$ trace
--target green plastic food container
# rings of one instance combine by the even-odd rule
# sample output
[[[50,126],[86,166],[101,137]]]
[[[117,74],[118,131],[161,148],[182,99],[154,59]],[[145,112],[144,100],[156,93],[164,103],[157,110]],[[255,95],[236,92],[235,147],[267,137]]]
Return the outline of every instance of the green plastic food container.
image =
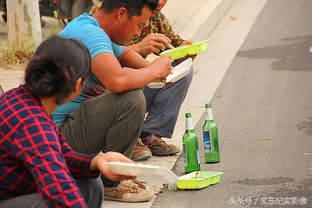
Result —
[[[193,45],[186,45],[182,46],[172,49],[164,51],[158,55],[163,56],[169,54],[171,55],[171,59],[174,60],[182,58],[188,55],[194,55],[204,51],[207,49],[208,41],[209,40],[206,40],[198,42],[191,44]]]
[[[195,171],[193,172],[179,177],[179,182],[176,183],[178,189],[201,189],[206,187],[210,185],[218,183],[220,180],[221,175],[223,174],[222,172],[206,171]]]

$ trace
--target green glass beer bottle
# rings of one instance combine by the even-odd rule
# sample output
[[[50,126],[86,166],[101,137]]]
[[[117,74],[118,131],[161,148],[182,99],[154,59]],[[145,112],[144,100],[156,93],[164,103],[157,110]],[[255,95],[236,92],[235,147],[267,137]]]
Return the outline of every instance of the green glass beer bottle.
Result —
[[[217,126],[213,119],[212,109],[211,108],[211,104],[205,104],[205,122],[202,128],[203,132],[204,151],[205,153],[205,162],[208,163],[216,163],[220,162],[219,146],[218,141],[218,131]]]
[[[184,164],[184,169],[185,173],[189,173],[195,171],[200,171],[199,151],[198,143],[198,139],[197,135],[196,135],[192,124],[191,113],[186,113],[185,116],[186,120],[185,121],[185,128],[186,128],[185,132],[183,136],[183,148]]]

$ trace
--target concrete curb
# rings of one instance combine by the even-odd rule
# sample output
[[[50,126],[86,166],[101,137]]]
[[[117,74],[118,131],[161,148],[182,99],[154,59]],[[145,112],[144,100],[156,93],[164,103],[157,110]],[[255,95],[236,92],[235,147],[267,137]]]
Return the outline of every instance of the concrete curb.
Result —
[[[185,26],[181,32],[178,33],[185,37],[192,37],[193,41],[200,41],[206,39],[210,34],[221,19],[226,13],[232,5],[233,4],[235,0],[215,0],[211,1],[207,1],[192,18],[190,22]]]

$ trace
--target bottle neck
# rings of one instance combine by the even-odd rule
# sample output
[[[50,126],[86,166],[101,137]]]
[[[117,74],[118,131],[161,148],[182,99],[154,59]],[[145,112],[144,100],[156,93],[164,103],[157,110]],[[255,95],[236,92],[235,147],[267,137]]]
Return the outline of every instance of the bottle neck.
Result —
[[[186,131],[191,130],[195,129],[193,128],[192,119],[190,118],[186,118],[185,123],[185,129]]]
[[[210,108],[206,108],[205,111],[205,120],[213,120],[213,116],[212,109]]]

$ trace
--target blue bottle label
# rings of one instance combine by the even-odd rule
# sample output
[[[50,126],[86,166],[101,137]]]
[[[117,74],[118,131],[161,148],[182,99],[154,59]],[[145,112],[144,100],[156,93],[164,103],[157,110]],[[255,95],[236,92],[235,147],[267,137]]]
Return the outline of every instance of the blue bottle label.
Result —
[[[210,152],[211,150],[211,145],[210,132],[208,131],[204,131],[203,134],[204,150],[206,152]]]

